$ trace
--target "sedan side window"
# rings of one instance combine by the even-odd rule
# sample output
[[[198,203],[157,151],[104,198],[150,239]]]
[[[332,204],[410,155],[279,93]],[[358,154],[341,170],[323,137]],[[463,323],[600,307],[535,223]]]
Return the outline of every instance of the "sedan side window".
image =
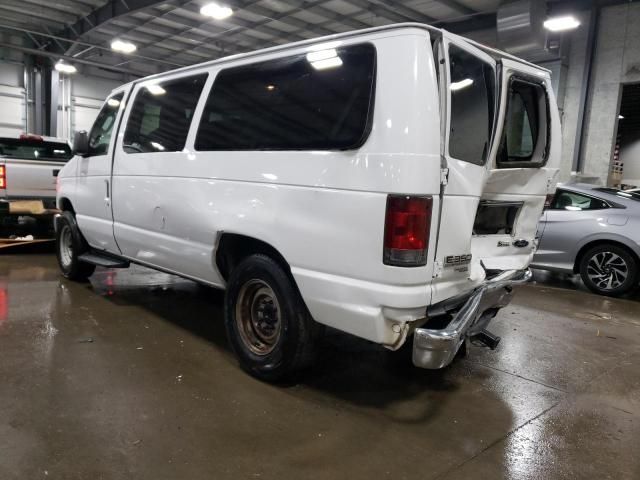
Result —
[[[107,154],[115,121],[123,99],[123,92],[109,98],[105,103],[99,113],[91,129],[88,141],[89,147],[88,156],[94,156]]]
[[[609,205],[603,201],[592,197],[574,192],[562,190],[558,190],[551,205],[551,209],[556,210],[562,210],[575,211],[604,209],[609,208]]]

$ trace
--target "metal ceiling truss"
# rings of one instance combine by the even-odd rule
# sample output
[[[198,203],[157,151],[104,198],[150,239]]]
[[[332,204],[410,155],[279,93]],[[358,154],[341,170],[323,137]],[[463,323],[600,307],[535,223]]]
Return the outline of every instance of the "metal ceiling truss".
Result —
[[[478,12],[460,0],[435,0],[418,4],[391,0],[342,0],[340,5],[327,0],[282,0],[272,3],[261,0],[220,0],[234,9],[234,16],[226,21],[212,21],[201,16],[199,12],[203,0],[3,0],[0,6],[0,21],[6,28],[31,27],[22,31],[36,49],[77,61],[85,60],[89,64],[100,64],[107,70],[148,73],[151,64],[158,70],[191,64],[228,55],[285,43],[396,22],[417,22],[441,25],[446,21],[446,29],[456,32],[495,27],[495,12]],[[138,48],[135,54],[125,55],[110,51],[109,44],[115,37],[133,41]]]

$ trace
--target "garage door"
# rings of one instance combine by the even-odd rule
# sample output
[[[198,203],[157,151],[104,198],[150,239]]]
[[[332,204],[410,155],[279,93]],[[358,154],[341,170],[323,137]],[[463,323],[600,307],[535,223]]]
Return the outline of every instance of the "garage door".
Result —
[[[0,136],[7,135],[17,135],[25,131],[25,106],[24,89],[21,87],[17,87],[4,85],[0,85],[0,111],[2,114],[0,117]]]

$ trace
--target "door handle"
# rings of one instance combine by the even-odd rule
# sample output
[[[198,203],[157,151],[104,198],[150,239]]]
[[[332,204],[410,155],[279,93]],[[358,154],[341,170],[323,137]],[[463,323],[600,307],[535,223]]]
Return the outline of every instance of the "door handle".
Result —
[[[107,179],[104,180],[105,184],[106,192],[105,201],[108,206],[110,199],[110,189],[109,180]]]

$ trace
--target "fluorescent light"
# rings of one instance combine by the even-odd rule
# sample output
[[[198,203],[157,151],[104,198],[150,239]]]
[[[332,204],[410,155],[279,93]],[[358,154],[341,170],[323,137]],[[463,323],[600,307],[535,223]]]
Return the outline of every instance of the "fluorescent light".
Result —
[[[130,42],[117,39],[111,43],[111,47],[113,51],[121,52],[127,54],[133,53],[137,49],[136,45]]]
[[[563,31],[574,29],[578,27],[580,23],[574,16],[569,15],[566,16],[551,18],[545,21],[543,25],[547,29],[554,32]]]
[[[333,57],[328,59],[312,62],[311,64],[316,70],[320,70],[338,67],[342,65],[343,63],[340,57]]]
[[[217,20],[221,20],[225,19],[229,17],[233,14],[233,10],[230,7],[221,5],[214,3],[210,3],[203,6],[200,10],[200,12],[202,15],[211,17]]]
[[[70,64],[64,63],[61,59],[60,61],[56,63],[54,68],[55,68],[58,72],[70,74],[78,72],[77,71],[76,67]]]
[[[164,88],[157,84],[149,84],[144,87],[153,95],[162,95],[166,93],[166,91]]]
[[[114,98],[111,98],[107,100],[108,107],[109,106],[114,108],[119,106],[120,105],[120,101]]]
[[[618,115],[618,119],[623,119],[626,118],[622,115]]]
[[[328,49],[320,50],[307,53],[306,58],[311,64],[315,69],[319,70],[333,68],[341,66],[343,63],[340,57],[339,57],[335,48],[330,48]]]
[[[460,81],[451,83],[450,88],[451,91],[457,91],[465,88],[471,86],[474,82],[471,78],[466,78]]]
[[[322,50],[309,52],[306,56],[307,60],[310,62],[325,60],[331,58],[337,57],[337,51],[333,48],[329,48],[331,49],[326,49]]]

